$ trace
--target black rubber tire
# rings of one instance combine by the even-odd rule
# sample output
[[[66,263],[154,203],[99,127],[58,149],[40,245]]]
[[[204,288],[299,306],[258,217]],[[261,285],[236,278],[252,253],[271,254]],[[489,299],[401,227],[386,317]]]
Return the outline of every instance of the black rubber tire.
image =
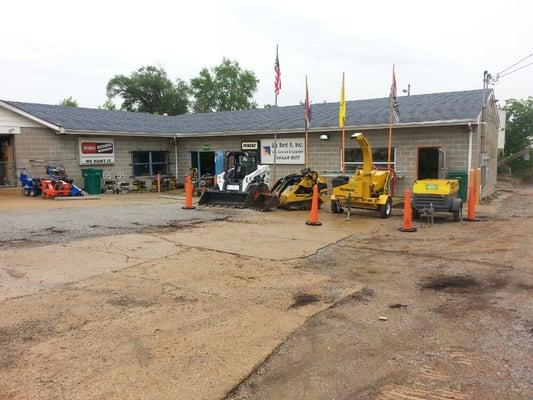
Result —
[[[29,192],[29,196],[32,197],[36,197],[38,196],[38,192],[34,189],[31,189]]]
[[[338,202],[334,200],[331,200],[330,204],[331,210],[331,212],[335,214],[340,213],[342,213],[343,210],[340,206]]]
[[[456,222],[460,222],[462,219],[462,205],[461,208],[459,210],[453,211],[453,221]]]
[[[379,207],[379,213],[381,218],[389,218],[392,212],[392,200],[389,198],[386,203],[386,204]]]
[[[29,196],[30,194],[30,189],[26,188],[25,187],[22,191],[23,195],[25,196]]]

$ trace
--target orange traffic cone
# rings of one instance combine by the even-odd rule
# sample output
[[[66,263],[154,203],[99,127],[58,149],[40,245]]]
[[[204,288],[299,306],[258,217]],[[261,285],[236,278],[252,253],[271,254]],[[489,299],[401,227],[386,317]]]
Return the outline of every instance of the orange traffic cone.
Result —
[[[192,181],[190,176],[186,176],[185,183],[185,206],[181,207],[184,209],[195,209],[195,208],[192,204],[192,196],[193,192]]]
[[[477,222],[481,220],[480,219],[476,217],[476,198],[474,185],[470,185],[469,187],[468,198],[468,207],[467,218],[462,219],[465,221],[473,222]]]
[[[306,224],[309,225],[314,226],[318,226],[322,225],[322,223],[318,221],[319,198],[318,191],[318,186],[316,183],[313,188],[313,193],[311,210],[310,215],[310,220],[306,221]]]
[[[416,232],[417,228],[413,227],[412,218],[412,211],[410,195],[410,191],[409,189],[405,189],[404,200],[404,210],[403,227],[398,229],[400,230],[398,231],[405,232]]]

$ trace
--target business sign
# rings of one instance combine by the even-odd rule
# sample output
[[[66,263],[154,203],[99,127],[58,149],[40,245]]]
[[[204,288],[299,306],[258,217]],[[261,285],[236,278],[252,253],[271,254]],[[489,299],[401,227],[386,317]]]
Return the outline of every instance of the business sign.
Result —
[[[276,161],[277,164],[305,164],[305,138],[277,138]],[[274,160],[274,139],[261,139],[261,164],[273,164]]]
[[[79,149],[80,165],[105,165],[114,164],[115,162],[114,144],[113,139],[103,139],[83,138],[79,138]]]
[[[241,150],[244,151],[254,151],[259,149],[259,141],[242,141],[241,144]]]

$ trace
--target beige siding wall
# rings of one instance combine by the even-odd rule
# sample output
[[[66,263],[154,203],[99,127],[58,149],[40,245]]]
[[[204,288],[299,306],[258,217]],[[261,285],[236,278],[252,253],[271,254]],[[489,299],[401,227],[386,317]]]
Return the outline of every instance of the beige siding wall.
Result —
[[[4,128],[7,127],[41,127],[42,125],[7,109],[0,107],[0,127]]]

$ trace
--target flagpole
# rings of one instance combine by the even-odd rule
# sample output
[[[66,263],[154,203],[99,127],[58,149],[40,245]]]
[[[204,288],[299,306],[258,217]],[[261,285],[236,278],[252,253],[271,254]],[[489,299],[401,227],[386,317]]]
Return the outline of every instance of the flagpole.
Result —
[[[274,140],[274,145],[273,158],[274,156],[273,165],[273,177],[272,184],[273,186],[276,182],[276,173],[277,159],[276,161],[277,155],[277,140],[278,118],[278,92],[279,91],[275,90],[275,101],[274,105],[275,109],[275,119]],[[278,62],[278,45],[276,45],[276,62]]]
[[[390,170],[391,164],[391,157],[392,137],[392,114],[393,102],[392,95],[390,95],[389,98],[389,122],[388,143],[388,157],[387,166],[388,170]],[[393,64],[393,80],[394,78],[394,74],[395,64]]]
[[[342,173],[343,174],[345,174],[345,107],[344,110],[344,114],[342,117],[342,143],[341,147],[342,151],[341,157],[342,169],[341,167]],[[342,93],[344,104],[344,108],[346,103],[345,94],[345,74],[343,71],[342,85],[342,89],[343,93]]]
[[[304,114],[305,114],[304,123],[305,129],[304,150],[305,148],[304,155],[304,168],[307,168],[308,164],[308,118],[307,111],[308,103],[307,105],[308,99],[308,91],[307,74],[305,77],[306,96],[305,101],[305,106],[304,104],[305,109]]]

